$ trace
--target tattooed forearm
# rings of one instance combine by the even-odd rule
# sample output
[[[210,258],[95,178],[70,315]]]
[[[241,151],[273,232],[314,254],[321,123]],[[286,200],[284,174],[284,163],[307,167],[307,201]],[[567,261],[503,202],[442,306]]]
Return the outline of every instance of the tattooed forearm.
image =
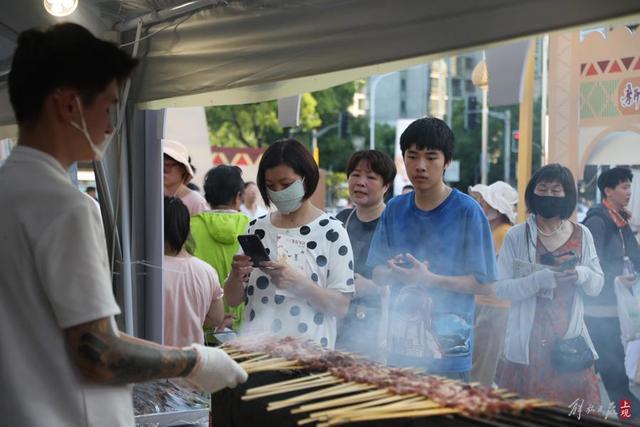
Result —
[[[109,319],[102,319],[67,329],[66,336],[77,364],[83,374],[93,380],[106,383],[131,383],[163,378],[182,377],[191,372],[196,362],[196,353],[192,350],[183,350],[171,347],[166,347],[125,335],[116,335],[111,326]]]

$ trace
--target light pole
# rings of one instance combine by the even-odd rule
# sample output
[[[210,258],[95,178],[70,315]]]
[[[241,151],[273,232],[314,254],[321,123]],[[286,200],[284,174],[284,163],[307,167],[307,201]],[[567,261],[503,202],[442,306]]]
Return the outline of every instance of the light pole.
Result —
[[[325,134],[329,131],[338,127],[338,122],[327,126],[318,131],[317,129],[312,129],[312,154],[319,167],[319,157],[318,142],[318,138]]]
[[[488,149],[488,117],[489,113],[488,106],[488,74],[485,60],[484,59],[477,64],[472,73],[472,80],[473,84],[481,89],[482,93],[482,133],[481,156],[481,183],[487,185],[488,169],[487,153]]]
[[[503,120],[504,128],[504,182],[505,182],[510,184],[511,178],[510,174],[511,152],[511,112],[507,110],[503,112],[493,111],[488,111],[488,116],[498,119]],[[482,113],[482,110],[469,110],[466,114],[477,114]]]
[[[369,149],[375,149],[375,95],[377,86],[380,81],[386,77],[387,77],[395,73],[387,73],[380,75],[376,76],[370,79],[371,84],[369,98],[369,120],[370,134]]]

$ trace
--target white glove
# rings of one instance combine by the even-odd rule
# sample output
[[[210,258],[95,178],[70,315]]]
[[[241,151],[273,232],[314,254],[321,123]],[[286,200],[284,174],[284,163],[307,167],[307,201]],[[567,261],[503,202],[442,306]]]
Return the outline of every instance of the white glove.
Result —
[[[223,351],[219,349],[211,347],[206,347],[199,344],[195,344],[188,348],[195,350],[197,355],[197,361],[193,371],[184,379],[189,383],[195,387],[209,393],[213,393],[227,387],[232,388],[246,381],[248,376],[244,369]]]

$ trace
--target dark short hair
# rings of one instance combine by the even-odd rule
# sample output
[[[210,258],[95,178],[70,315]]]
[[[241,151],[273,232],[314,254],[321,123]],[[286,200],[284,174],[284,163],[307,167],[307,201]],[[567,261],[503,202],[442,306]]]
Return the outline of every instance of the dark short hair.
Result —
[[[245,191],[249,186],[254,185],[256,185],[256,183],[252,181],[246,181],[244,185],[244,186]]]
[[[103,91],[115,79],[120,83],[129,76],[137,63],[135,59],[112,43],[97,38],[82,26],[71,23],[63,23],[52,26],[46,30],[30,29],[19,34],[8,79],[10,100],[18,124],[33,122],[39,118],[46,98],[57,89],[67,87],[77,89],[84,104],[91,104],[99,93]]]
[[[577,202],[577,192],[574,177],[569,169],[559,164],[549,164],[538,169],[532,177],[527,185],[525,192],[525,201],[527,209],[530,213],[538,214],[534,201],[534,191],[536,186],[542,182],[557,182],[561,184],[565,193],[566,203],[564,208],[560,215],[561,219],[566,219],[570,217],[575,209]]]
[[[445,158],[446,164],[452,160],[454,152],[455,140],[453,132],[445,122],[439,119],[432,117],[426,117],[413,121],[400,136],[400,146],[403,157],[408,149],[414,145],[418,149],[438,150],[442,152]]]
[[[289,167],[298,175],[304,178],[303,184],[305,189],[304,200],[310,198],[316,189],[319,179],[319,172],[317,164],[308,149],[298,141],[294,139],[283,139],[274,143],[264,152],[259,165],[257,176],[257,185],[264,201],[267,206],[270,206],[265,179],[265,171],[281,165],[285,165]]]
[[[214,206],[225,205],[232,203],[237,195],[243,193],[244,189],[244,182],[242,178],[242,171],[238,166],[221,165],[209,170],[206,175],[204,181],[204,186],[205,198],[212,209]]]
[[[174,251],[179,252],[185,244],[190,232],[190,217],[188,209],[180,198],[164,196],[164,239]]]
[[[402,191],[407,190],[415,190],[415,187],[413,185],[409,184],[403,186]]]
[[[627,181],[631,182],[633,178],[633,173],[629,168],[623,167],[616,167],[605,171],[598,177],[597,184],[603,198],[606,198],[605,192],[605,188],[613,189],[619,184]]]
[[[96,191],[96,187],[92,186],[88,186],[87,188],[86,186],[85,192]]]
[[[347,176],[350,176],[361,161],[365,161],[369,166],[372,171],[381,176],[384,184],[388,185],[392,183],[396,175],[396,168],[394,162],[387,154],[377,150],[363,150],[353,153],[349,158],[347,166]]]

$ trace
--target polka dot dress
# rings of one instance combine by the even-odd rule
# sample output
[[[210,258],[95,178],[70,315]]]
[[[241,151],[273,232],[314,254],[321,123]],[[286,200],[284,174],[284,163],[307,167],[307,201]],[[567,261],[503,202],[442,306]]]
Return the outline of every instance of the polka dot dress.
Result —
[[[310,223],[298,228],[286,229],[274,227],[271,223],[269,215],[250,222],[248,233],[258,235],[272,259],[276,259],[278,251],[278,235],[285,236],[300,242],[303,253],[298,267],[311,281],[319,286],[345,293],[354,293],[353,256],[349,238],[340,221],[324,213]],[[246,305],[243,332],[250,333],[272,333],[278,335],[290,335],[312,340],[326,348],[334,348],[336,335],[336,317],[329,314],[316,311],[309,302],[290,293],[277,290],[267,274],[258,269],[254,269],[245,289]]]

